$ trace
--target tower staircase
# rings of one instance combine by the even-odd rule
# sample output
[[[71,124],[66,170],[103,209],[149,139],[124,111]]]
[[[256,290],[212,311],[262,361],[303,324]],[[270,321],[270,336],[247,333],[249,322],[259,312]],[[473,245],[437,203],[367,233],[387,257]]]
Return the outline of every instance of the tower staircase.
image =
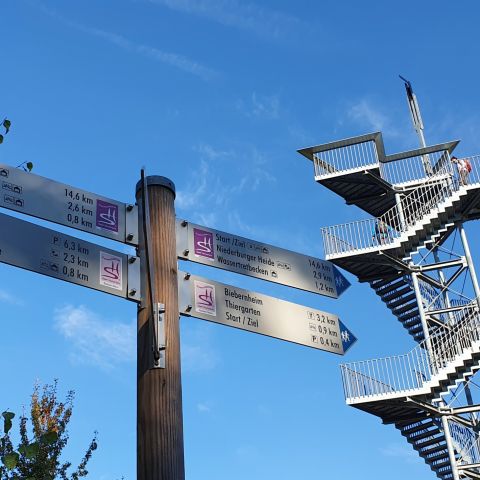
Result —
[[[480,218],[480,157],[468,158],[473,168],[468,177],[468,183],[464,185],[450,156],[458,141],[423,148],[393,155],[386,156],[380,132],[299,150],[305,156],[313,162],[315,180],[372,216],[363,220],[322,228],[322,234],[326,259],[357,276],[360,282],[367,282],[418,344],[410,353],[385,358],[344,364],[341,368],[347,404],[377,416],[385,423],[395,426],[440,479],[480,478],[479,426],[475,414],[469,416],[474,409],[459,410],[446,405],[444,400],[457,389],[461,389],[480,368],[480,297],[470,300],[461,294],[454,299],[449,296],[449,288],[468,267],[467,255],[441,260],[438,253],[451,234],[465,221]],[[433,253],[435,261],[429,263],[425,260]],[[414,260],[425,251],[420,263]]]

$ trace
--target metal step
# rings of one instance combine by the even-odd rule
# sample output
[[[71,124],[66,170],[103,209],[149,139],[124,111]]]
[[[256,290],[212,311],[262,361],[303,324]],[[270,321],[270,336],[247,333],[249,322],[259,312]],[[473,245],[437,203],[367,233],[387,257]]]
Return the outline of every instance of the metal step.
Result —
[[[425,462],[436,474],[440,478],[447,478],[451,472],[449,458],[444,435],[440,427],[438,420],[431,418],[426,418],[425,420],[409,425],[395,425],[407,439],[414,449]]]
[[[421,343],[425,338],[423,331],[422,331],[417,334],[414,334],[413,337],[414,341],[418,343]]]
[[[435,454],[444,455],[447,450],[446,442],[443,442],[429,449],[421,450],[419,451],[423,457],[423,455],[427,456],[431,455],[433,456]]]
[[[394,301],[390,302],[387,303],[388,307],[394,311],[396,307],[407,304],[408,302],[412,302],[412,301],[416,302],[416,296],[414,292],[413,292],[409,289],[411,293]]]
[[[404,281],[403,277],[400,277],[400,279],[390,280],[387,283],[383,282],[376,283],[372,282],[371,284],[372,288],[376,291],[377,294],[382,295],[383,295],[390,292],[403,285],[404,285]]]
[[[418,323],[412,327],[408,328],[408,332],[412,335],[415,335],[421,332],[423,336],[423,327],[420,322]]]
[[[448,457],[447,457],[446,461],[445,459],[436,463],[430,463],[428,462],[433,470],[437,470],[443,467],[449,466],[450,468],[450,461]]]
[[[432,445],[437,445],[445,441],[444,437],[442,436],[438,437],[436,437],[425,441],[420,443],[416,443],[415,446],[419,449]]]
[[[393,312],[395,316],[399,316],[400,314],[408,312],[413,309],[416,305],[411,303],[409,304],[403,305],[400,307],[392,309],[392,313]],[[410,299],[410,301],[414,300],[415,299]],[[413,297],[415,298],[415,296],[413,293]]]
[[[416,304],[415,308],[412,308],[411,311],[407,311],[407,312],[398,316],[399,320],[405,325],[410,321],[419,316],[418,306]]]
[[[440,434],[441,432],[437,426],[435,429],[429,430],[414,436],[408,436],[408,440],[412,442],[410,443],[415,443],[419,440],[430,437],[434,437],[436,435]]]
[[[464,367],[456,369],[453,373],[448,375],[446,380],[440,383],[440,385],[432,389],[432,400],[436,401],[441,400],[443,395],[449,392],[453,389],[457,387],[459,383],[463,382],[466,377],[473,376],[479,369],[480,371],[480,366],[477,362],[469,367]]]
[[[421,422],[417,424],[412,424],[415,426],[409,426],[402,428],[401,429],[402,434],[405,435],[409,435],[418,431],[423,430],[430,427],[435,425],[433,421],[429,420],[425,422]]]
[[[386,303],[387,303],[394,299],[404,295],[412,291],[411,287],[408,285],[404,286],[402,287],[404,288],[399,288],[396,290],[391,291],[386,294],[382,291],[377,292],[377,294],[381,296],[382,300]],[[405,285],[404,281],[402,285]]]

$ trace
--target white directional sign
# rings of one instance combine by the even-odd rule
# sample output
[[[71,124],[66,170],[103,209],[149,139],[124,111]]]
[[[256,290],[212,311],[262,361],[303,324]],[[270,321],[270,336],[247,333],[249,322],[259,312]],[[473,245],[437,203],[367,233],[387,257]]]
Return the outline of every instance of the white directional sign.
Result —
[[[87,287],[105,292],[134,301],[140,301],[140,259],[93,244],[4,214],[0,214],[0,262]]]
[[[179,272],[179,281],[180,314],[186,316],[192,316],[209,321],[276,338],[322,350],[342,355],[349,349],[356,340],[355,336],[349,331],[336,315],[271,297],[199,277]]]
[[[289,286],[329,297],[337,298],[351,285],[348,281],[336,267],[330,262],[319,259],[220,231],[179,220],[177,220],[177,254],[178,258],[219,268]]]
[[[64,184],[6,165],[0,164],[0,206],[12,210],[114,240],[135,245],[138,244],[138,223],[136,206],[132,206]]]

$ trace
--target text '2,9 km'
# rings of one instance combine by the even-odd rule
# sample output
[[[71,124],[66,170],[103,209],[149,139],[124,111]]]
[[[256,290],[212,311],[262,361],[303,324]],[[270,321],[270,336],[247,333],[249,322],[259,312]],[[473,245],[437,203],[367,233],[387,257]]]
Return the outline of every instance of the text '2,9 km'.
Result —
[[[336,267],[330,262],[224,232],[182,221],[177,219],[176,231],[177,235],[177,254],[178,258],[235,272],[337,299],[350,285],[348,281]]]

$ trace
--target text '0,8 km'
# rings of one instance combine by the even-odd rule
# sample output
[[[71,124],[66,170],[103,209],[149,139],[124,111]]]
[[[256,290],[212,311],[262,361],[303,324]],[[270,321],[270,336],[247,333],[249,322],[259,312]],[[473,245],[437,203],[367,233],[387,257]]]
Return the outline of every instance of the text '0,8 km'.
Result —
[[[5,165],[0,164],[0,207],[19,212],[93,234],[133,245],[138,244],[138,227],[137,208],[133,205],[129,205],[64,184]]]
[[[343,355],[357,339],[352,333],[340,320],[336,315],[279,299],[200,277],[179,272],[179,281],[180,315],[190,316],[295,343],[317,349]]]
[[[177,254],[178,258],[235,272],[322,295],[333,298],[337,298],[350,286],[349,282],[335,266],[330,262],[224,232],[186,222],[181,220],[177,220]]]
[[[42,274],[48,276],[138,302],[140,301],[140,262],[137,258],[61,233],[0,213],[0,262]]]

